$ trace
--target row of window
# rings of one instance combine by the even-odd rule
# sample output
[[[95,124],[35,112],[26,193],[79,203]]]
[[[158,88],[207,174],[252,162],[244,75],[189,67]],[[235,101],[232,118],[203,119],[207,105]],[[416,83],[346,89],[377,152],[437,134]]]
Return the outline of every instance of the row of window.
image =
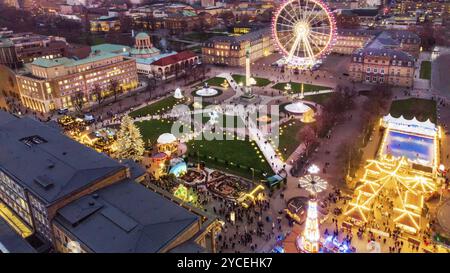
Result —
[[[0,198],[3,202],[7,204],[9,208],[10,208],[26,222],[31,226],[32,226],[32,222],[31,217],[29,213],[30,212],[26,210],[14,200],[5,192],[0,191]],[[24,200],[19,198],[18,200],[21,200],[21,203],[26,204]]]
[[[16,183],[8,176],[4,173],[5,172],[0,171],[0,184],[2,184],[13,190],[16,193],[23,198],[25,198],[25,194],[23,188]]]

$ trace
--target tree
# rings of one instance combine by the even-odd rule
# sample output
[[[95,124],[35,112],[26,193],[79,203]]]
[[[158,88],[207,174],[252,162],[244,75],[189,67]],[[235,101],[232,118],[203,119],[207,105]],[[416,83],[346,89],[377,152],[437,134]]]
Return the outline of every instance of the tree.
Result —
[[[115,153],[115,157],[119,159],[130,159],[136,161],[138,161],[142,159],[145,150],[144,145],[141,134],[138,128],[134,124],[133,120],[127,115],[122,118],[119,132],[117,134],[117,140],[116,142],[117,150]]]
[[[99,106],[100,106],[103,101],[104,101],[105,97],[99,85],[96,83],[93,87],[92,93],[94,94],[97,102]]]
[[[82,111],[83,105],[84,107],[85,100],[83,92],[79,91],[78,91],[74,93],[71,98],[72,103],[76,110],[76,111],[81,113]]]
[[[114,102],[118,101],[117,100],[117,96],[119,84],[117,80],[115,79],[111,80],[110,80],[109,84],[109,88],[110,92],[114,95]]]
[[[307,125],[303,127],[302,127],[298,134],[298,137],[305,147],[305,155],[308,155],[311,149],[318,141],[318,139],[316,133],[314,129],[311,125]]]
[[[316,121],[314,125],[315,127],[316,125],[316,130],[319,137],[325,137],[334,124],[336,120],[336,116],[334,114],[330,114],[326,109],[322,110],[321,114],[315,117]]]
[[[152,70],[153,77],[148,79],[147,84],[146,90],[149,94],[149,98],[152,98],[153,91],[155,90],[156,84],[157,82],[156,77],[156,73],[153,71]]]

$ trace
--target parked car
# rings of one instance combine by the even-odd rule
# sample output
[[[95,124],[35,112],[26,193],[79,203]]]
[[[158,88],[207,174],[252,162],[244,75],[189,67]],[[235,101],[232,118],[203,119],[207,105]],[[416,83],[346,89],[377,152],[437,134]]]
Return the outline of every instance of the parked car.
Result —
[[[62,109],[58,109],[57,112],[58,114],[62,115],[66,115],[68,113],[68,109],[66,108],[60,108]]]
[[[85,114],[83,119],[85,123],[90,124],[94,123],[95,121],[95,119],[93,115],[91,114]]]

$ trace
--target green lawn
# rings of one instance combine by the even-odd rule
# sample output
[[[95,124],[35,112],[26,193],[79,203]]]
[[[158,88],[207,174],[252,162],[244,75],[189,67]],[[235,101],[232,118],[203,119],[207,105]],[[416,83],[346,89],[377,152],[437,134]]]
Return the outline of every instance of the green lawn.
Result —
[[[422,61],[420,69],[420,78],[422,79],[426,79],[430,80],[431,78],[431,62],[429,61]]]
[[[322,93],[324,94],[311,95],[307,95],[305,96],[305,100],[314,102],[322,105],[334,94],[332,93]]]
[[[176,99],[172,96],[165,98],[154,103],[134,111],[129,114],[132,118],[140,116],[160,114],[168,111],[172,109],[175,105],[183,102],[183,100],[178,100]]]
[[[285,160],[294,152],[300,143],[300,142],[297,137],[298,133],[303,126],[302,122],[298,120],[292,120],[282,125],[280,129],[279,144],[279,150],[283,156]]]
[[[303,84],[304,86],[304,93],[315,91],[326,90],[333,89],[329,87],[315,85],[307,84]],[[293,82],[291,82],[291,92],[298,93],[302,92],[301,91],[301,83]],[[278,83],[273,86],[272,87],[272,88],[284,91],[286,90],[284,89],[287,83],[287,82],[283,83]]]
[[[265,78],[253,77],[254,78],[256,82],[256,86],[258,86],[260,87],[269,85],[271,82],[271,81]],[[232,77],[234,80],[234,81],[238,83],[238,84],[242,82],[245,85],[246,78],[245,75],[243,75],[233,74]]]
[[[193,140],[188,143],[188,151],[191,156],[191,160],[196,160],[197,156],[197,151],[200,155],[200,160],[205,162],[207,167],[208,166],[216,168],[245,177],[251,178],[252,174],[251,168],[255,168],[255,178],[262,179],[264,173],[271,175],[273,172],[266,160],[255,143],[250,142],[247,140],[227,140],[214,140],[210,141],[206,140]],[[217,136],[221,135],[219,132]]]
[[[223,128],[243,128],[244,126],[244,122],[240,117],[236,116],[224,115],[219,113],[218,116],[218,122],[220,122],[216,125],[219,126]],[[206,124],[210,119],[209,115],[208,114],[202,115],[204,114],[196,114],[191,116],[193,117],[191,118],[196,118],[201,119],[203,124]],[[234,117],[234,126],[228,126],[227,121],[230,117]]]
[[[432,100],[412,98],[411,99],[399,100],[393,101],[391,105],[390,112],[392,116],[397,117],[402,115],[407,119],[411,119],[415,117],[420,121],[424,121],[430,119],[434,123],[436,123],[437,117],[436,102]]]
[[[211,78],[205,81],[210,86],[222,87],[222,85],[226,79],[222,77],[215,77]]]
[[[149,139],[152,144],[155,144],[157,139],[161,134],[166,133],[171,133],[171,129],[173,124],[173,122],[166,120],[150,120],[148,121],[136,122],[135,125],[139,128],[144,141],[147,143]]]

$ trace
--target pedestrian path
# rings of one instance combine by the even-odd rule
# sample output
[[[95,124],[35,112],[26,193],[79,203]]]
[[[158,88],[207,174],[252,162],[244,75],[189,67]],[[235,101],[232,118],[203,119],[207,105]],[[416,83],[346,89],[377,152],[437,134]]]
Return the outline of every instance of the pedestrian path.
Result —
[[[231,97],[225,100],[225,102],[230,102],[237,98],[238,98],[244,94],[242,87],[237,84],[232,77],[230,73],[220,73],[222,74],[218,74],[217,77],[221,77],[226,79],[228,82],[230,86],[235,92],[235,94]]]

